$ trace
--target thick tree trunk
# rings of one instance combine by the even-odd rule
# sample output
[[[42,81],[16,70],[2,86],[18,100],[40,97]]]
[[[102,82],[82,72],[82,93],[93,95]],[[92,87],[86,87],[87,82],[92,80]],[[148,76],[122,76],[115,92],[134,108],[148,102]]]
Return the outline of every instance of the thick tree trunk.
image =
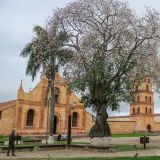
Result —
[[[97,109],[97,114],[95,123],[93,127],[91,129],[89,135],[89,137],[93,138],[94,137],[107,137],[111,136],[111,133],[109,125],[107,121],[108,116],[106,112],[106,108],[104,106],[100,106],[102,107],[98,110]]]

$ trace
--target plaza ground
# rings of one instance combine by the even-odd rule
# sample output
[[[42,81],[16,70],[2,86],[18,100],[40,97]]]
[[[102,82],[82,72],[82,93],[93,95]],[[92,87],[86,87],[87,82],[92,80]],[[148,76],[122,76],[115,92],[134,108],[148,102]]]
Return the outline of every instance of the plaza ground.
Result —
[[[7,159],[20,159],[18,158],[27,159],[35,159],[33,158],[41,159],[45,159],[52,160],[52,158],[54,159],[65,158],[63,159],[70,158],[68,159],[79,157],[94,157],[98,159],[101,159],[98,157],[105,157],[103,158],[110,157],[134,157],[136,153],[136,151],[132,149],[133,150],[129,150],[127,147],[128,150],[120,151],[118,150],[113,152],[99,151],[94,151],[86,149],[71,149],[67,148],[65,149],[56,149],[44,151],[32,151],[20,152],[16,152],[17,156],[15,157],[8,157],[7,158],[6,153],[0,153],[0,160]],[[141,149],[137,151],[138,155],[138,157],[151,156],[160,156],[160,136],[150,136],[150,142],[151,143],[147,144],[147,149],[145,150]],[[120,138],[116,137],[118,138],[112,138],[111,145],[118,145],[120,146],[127,145],[131,146],[137,144],[135,145],[144,147],[139,142],[139,137],[126,137]],[[78,139],[73,139],[73,142],[89,143],[89,138],[76,138]],[[152,158],[149,159],[152,160]]]
[[[15,157],[8,157],[7,158],[6,153],[1,153],[0,156],[0,160],[3,159],[17,159],[21,158],[26,159],[39,158],[43,159],[47,158],[46,159],[51,157],[52,158],[58,159],[59,158],[67,158],[84,157],[94,157],[98,159],[100,158],[98,157],[108,157],[106,158],[113,157],[134,157],[135,155],[135,151],[131,151],[117,152],[110,153],[90,151],[79,150],[75,149],[77,150],[71,149],[73,150],[67,149],[63,150],[58,150],[42,151],[24,152],[19,152],[15,153],[18,155]],[[160,149],[147,149],[149,150],[144,150],[138,151],[138,157],[143,156],[160,156]]]

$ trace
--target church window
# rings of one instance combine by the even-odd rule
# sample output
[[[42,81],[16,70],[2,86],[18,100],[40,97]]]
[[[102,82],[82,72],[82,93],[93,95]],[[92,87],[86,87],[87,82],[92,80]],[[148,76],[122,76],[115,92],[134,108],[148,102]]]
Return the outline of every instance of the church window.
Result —
[[[152,114],[152,109],[150,107],[150,114]]]
[[[137,100],[137,102],[140,102],[140,97],[138,95]]]
[[[0,111],[0,119],[2,119],[2,111]]]
[[[138,85],[136,85],[136,91],[138,91]]]
[[[33,126],[34,114],[34,110],[33,109],[29,109],[27,113],[27,115],[26,126]]]
[[[146,91],[149,91],[149,87],[150,86],[146,85]]]
[[[151,95],[150,98],[150,103],[152,99],[151,100]]]
[[[58,103],[59,91],[59,89],[57,88],[55,88],[55,103]]]
[[[145,101],[147,102],[147,98],[148,99],[146,95],[145,97]]]
[[[148,83],[150,83],[150,79],[148,79]]]
[[[140,114],[140,107],[138,107],[138,114]]]
[[[145,113],[147,114],[147,106],[145,109]]]
[[[133,108],[133,114],[135,114],[135,108]]]
[[[72,119],[72,127],[77,127],[78,115],[76,112],[73,112]]]

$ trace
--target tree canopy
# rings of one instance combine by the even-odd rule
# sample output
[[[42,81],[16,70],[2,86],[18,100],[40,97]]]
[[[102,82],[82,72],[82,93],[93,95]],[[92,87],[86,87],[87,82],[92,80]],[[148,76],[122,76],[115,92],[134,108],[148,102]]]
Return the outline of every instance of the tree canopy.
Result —
[[[159,12],[147,9],[145,14],[140,17],[131,9],[129,7],[127,3],[116,0],[78,0],[69,4],[65,7],[55,11],[48,24],[48,27],[51,32],[54,28],[55,24],[58,26],[58,30],[65,32],[69,35],[69,41],[64,45],[71,49],[74,53],[73,57],[66,67],[65,74],[67,81],[74,90],[80,91],[83,96],[82,98],[87,106],[93,106],[96,110],[102,106],[110,107],[115,111],[118,107],[120,101],[130,101],[132,89],[133,89],[133,81],[139,82],[138,81],[146,76],[153,77],[157,82],[159,65],[159,56],[158,52],[159,48],[160,28],[160,19]]]

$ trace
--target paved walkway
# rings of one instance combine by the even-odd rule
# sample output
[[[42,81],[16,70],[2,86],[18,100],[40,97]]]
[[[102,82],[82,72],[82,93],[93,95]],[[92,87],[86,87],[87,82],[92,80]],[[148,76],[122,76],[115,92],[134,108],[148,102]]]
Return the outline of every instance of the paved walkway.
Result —
[[[101,151],[101,152],[78,150],[65,149],[63,150],[58,150],[42,151],[24,152],[17,152],[16,155],[18,156],[14,157],[10,156],[11,157],[7,157],[5,153],[0,153],[0,160],[4,159],[8,159],[25,158],[47,158],[51,157],[55,158],[74,157],[126,157],[126,156],[130,157],[134,157],[135,153],[135,151],[116,152],[110,153],[106,153]],[[142,150],[138,151],[138,156],[160,156],[160,149],[149,149],[145,150]]]
[[[93,151],[77,149],[63,149],[65,150],[59,149],[55,150],[55,149],[53,150],[44,151],[20,152],[16,152],[17,156],[15,157],[9,156],[11,157],[7,157],[5,153],[0,153],[0,160],[3,159],[8,159],[25,158],[47,158],[51,157],[55,158],[74,157],[115,157],[127,157],[125,156],[133,157],[137,153],[134,151],[129,151],[117,152],[107,153],[103,151]],[[135,144],[140,144],[139,141],[139,137],[132,137],[128,138],[112,138],[111,143],[112,144],[126,144],[130,145]],[[160,156],[160,149],[149,149],[145,150],[139,150],[138,152],[138,156]],[[160,136],[152,136],[154,137],[150,137],[150,144],[147,144],[147,146],[159,146],[160,148]],[[73,141],[82,142],[88,142],[90,141],[89,138],[79,138],[77,139],[73,139]]]

